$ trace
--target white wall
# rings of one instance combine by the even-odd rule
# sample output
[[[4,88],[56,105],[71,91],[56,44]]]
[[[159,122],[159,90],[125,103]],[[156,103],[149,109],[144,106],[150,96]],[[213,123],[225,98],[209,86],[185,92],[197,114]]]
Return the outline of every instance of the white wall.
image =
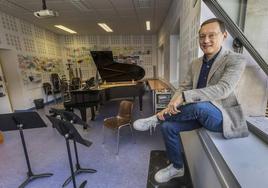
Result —
[[[1,60],[4,73],[7,80],[7,85],[11,102],[13,109],[23,109],[28,108],[28,100],[27,93],[25,93],[18,69],[18,66],[16,66],[17,60],[17,52],[16,52],[12,50],[1,50],[0,53]]]
[[[164,45],[164,68],[165,66],[164,75],[164,80],[171,82],[177,83],[183,80],[187,71],[189,65],[193,59],[197,57],[198,53],[198,34],[200,14],[200,0],[194,7],[192,1],[184,0],[177,0],[179,1],[174,1],[164,22],[159,32],[158,37],[158,46]],[[176,63],[176,59],[174,57],[177,49],[172,47],[174,42],[171,35],[179,35],[180,45],[180,52],[179,65],[177,65],[179,72],[173,71],[174,63]],[[176,33],[178,29],[178,27],[180,33]],[[179,80],[175,81],[176,76]],[[176,83],[175,87],[179,86]],[[177,73],[179,75],[173,75]]]
[[[248,39],[254,46],[262,56],[266,62],[267,64],[268,60],[268,55],[267,51],[268,45],[268,24],[267,20],[268,14],[268,1],[266,0],[247,0],[248,4],[247,5],[246,16],[244,32]]]
[[[171,35],[170,38],[170,69],[170,73],[169,82],[173,84],[171,85],[177,85],[178,80],[179,76],[178,67],[179,65],[177,61],[177,57],[178,53],[177,48],[178,50],[178,45],[179,35]]]
[[[26,109],[30,108],[34,106],[33,99],[40,98],[44,98],[44,94],[41,87],[42,83],[27,83],[22,82],[22,77],[23,71],[19,67],[18,55],[22,55],[25,57],[50,58],[61,58],[61,48],[60,50],[58,35],[17,18],[6,14],[0,11],[0,48],[1,50],[0,57],[3,67],[4,74],[5,74],[7,79],[10,98],[14,110],[19,109]]]
[[[79,36],[80,35],[72,36],[61,36],[60,38],[62,49],[62,53],[64,58],[64,62],[67,62],[67,58],[71,60],[72,66],[73,69],[81,67],[83,74],[83,81],[91,77],[96,75],[96,68],[92,58],[89,56],[91,50],[111,50],[114,56],[135,56],[139,57],[139,63],[137,64],[145,69],[145,78],[153,78],[154,74],[153,70],[153,66],[156,66],[157,61],[157,57],[156,36],[152,35],[123,35],[109,36],[111,35],[103,36],[93,36],[89,35]],[[76,62],[79,60],[83,60],[79,66]]]
[[[157,61],[157,77],[162,78],[164,78],[164,47],[163,45],[159,47],[158,46],[158,51],[157,58],[158,56]]]
[[[0,100],[0,114],[7,113],[13,112],[12,111],[12,109],[8,94],[8,92],[6,86],[7,83],[5,81],[5,77],[2,70],[2,64],[0,59],[0,78],[1,76],[0,83],[0,95],[1,93]]]
[[[162,67],[164,67],[164,74],[162,78],[163,79],[167,81],[170,81],[170,35],[170,33],[171,35],[173,30],[177,30],[175,29],[180,27],[178,26],[179,22],[179,15],[181,3],[182,3],[181,0],[177,0],[179,1],[173,1],[167,16],[158,34],[157,45],[159,47],[163,48],[163,63]]]
[[[229,17],[237,24],[239,24],[239,18],[240,10],[240,6],[241,0],[218,0],[218,1],[222,7],[228,14]]]
[[[199,0],[193,8],[193,1],[191,1],[183,0],[183,5],[181,11],[181,27],[180,25],[181,30],[180,41],[181,41],[180,62],[180,80],[181,82],[184,78],[187,72],[189,66],[192,60],[198,57],[198,51],[199,47],[198,42],[198,32],[200,25],[200,2]]]

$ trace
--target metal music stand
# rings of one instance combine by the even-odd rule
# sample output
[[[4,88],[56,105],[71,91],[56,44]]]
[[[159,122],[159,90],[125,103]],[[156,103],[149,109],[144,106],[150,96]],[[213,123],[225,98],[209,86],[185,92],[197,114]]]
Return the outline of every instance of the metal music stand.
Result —
[[[22,143],[25,156],[28,169],[27,175],[27,179],[19,186],[19,188],[23,188],[31,181],[38,178],[49,177],[53,175],[52,173],[35,174],[33,174],[30,163],[27,150],[25,141],[23,131],[23,126],[24,126],[20,120],[18,116],[17,118],[15,114],[14,116],[12,116],[13,121],[14,121],[18,128],[20,133],[21,141]]]
[[[63,120],[67,121],[71,123],[75,123],[84,126],[88,126],[87,123],[82,120],[79,116],[72,112],[67,111],[60,109],[51,108],[50,111],[50,113],[53,113],[52,117],[60,116],[61,120]],[[94,169],[89,169],[83,168],[80,166],[78,154],[77,149],[76,143],[74,140],[73,145],[74,143],[74,148],[76,159],[76,169],[74,173],[76,175],[80,174],[81,173],[93,173],[98,172]],[[71,180],[71,177],[70,177],[64,182],[63,187],[67,185]]]
[[[78,124],[84,126],[82,127],[86,127],[90,126],[77,115],[75,113],[71,112],[61,109],[51,108],[49,112],[52,113],[52,117],[55,117],[59,115],[61,119],[62,120],[69,121],[67,122]],[[54,128],[54,125],[53,126]]]
[[[92,169],[85,169],[80,167],[77,149],[76,142],[77,142],[85,146],[90,147],[92,143],[92,142],[89,141],[82,138],[81,136],[75,128],[72,123],[58,119],[54,117],[50,116],[47,115],[47,117],[55,127],[61,135],[65,137],[67,149],[69,161],[71,173],[71,177],[70,177],[66,180],[62,186],[62,187],[66,186],[72,179],[74,188],[76,188],[75,174],[76,175],[77,175],[84,172],[87,173],[93,173],[97,172],[96,170]],[[76,169],[74,173],[74,171],[72,161],[72,157],[71,153],[69,140],[73,140],[75,152],[76,160]],[[80,188],[84,188],[87,182],[86,180],[78,187]]]

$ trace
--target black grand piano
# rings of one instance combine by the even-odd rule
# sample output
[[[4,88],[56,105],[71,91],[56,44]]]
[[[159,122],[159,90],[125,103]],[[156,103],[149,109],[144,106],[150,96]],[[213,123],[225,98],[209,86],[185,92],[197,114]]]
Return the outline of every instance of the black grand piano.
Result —
[[[143,68],[137,65],[132,64],[120,63],[114,61],[112,51],[91,51],[91,55],[96,65],[98,71],[101,78],[101,83],[94,86],[89,89],[71,92],[72,101],[71,104],[68,104],[68,107],[78,108],[80,110],[83,120],[86,121],[86,108],[91,107],[92,115],[94,115],[94,107],[91,106],[96,106],[96,101],[101,102],[117,98],[139,97],[139,102],[140,110],[142,110],[142,100],[145,90],[145,84],[143,81],[139,81],[144,77],[145,73]],[[99,91],[100,96],[100,100],[96,100],[96,91]],[[92,103],[90,97],[91,93],[95,94],[94,95],[94,99]],[[92,121],[94,118],[92,116]],[[79,97],[76,96],[79,95]]]

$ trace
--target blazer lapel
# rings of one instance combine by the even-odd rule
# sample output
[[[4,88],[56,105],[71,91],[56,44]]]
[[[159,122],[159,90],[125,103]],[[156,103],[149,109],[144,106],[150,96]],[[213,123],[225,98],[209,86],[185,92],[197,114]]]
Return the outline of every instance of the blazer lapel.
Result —
[[[197,86],[198,81],[202,65],[203,61],[203,57],[201,57],[197,59],[195,65],[193,72],[193,88],[196,88]]]
[[[208,82],[211,78],[215,72],[222,63],[226,54],[227,54],[227,51],[226,50],[222,48],[221,52],[220,52],[212,65],[212,66],[208,75],[207,82],[208,84]]]

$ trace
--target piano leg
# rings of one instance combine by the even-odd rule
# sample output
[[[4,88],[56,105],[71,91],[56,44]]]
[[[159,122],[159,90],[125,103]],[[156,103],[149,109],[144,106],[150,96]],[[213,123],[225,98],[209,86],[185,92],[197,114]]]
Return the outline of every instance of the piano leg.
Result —
[[[139,95],[139,103],[140,111],[142,111],[143,105],[143,95]]]
[[[92,106],[91,109],[91,120],[94,121],[95,119],[95,109],[94,108],[96,107]]]
[[[79,108],[78,108],[80,112],[82,120],[87,123],[86,109],[85,107],[81,107]],[[82,128],[87,129],[87,126],[83,125],[85,126]]]
[[[95,108],[96,111],[100,110],[99,109],[99,105],[96,105]]]

